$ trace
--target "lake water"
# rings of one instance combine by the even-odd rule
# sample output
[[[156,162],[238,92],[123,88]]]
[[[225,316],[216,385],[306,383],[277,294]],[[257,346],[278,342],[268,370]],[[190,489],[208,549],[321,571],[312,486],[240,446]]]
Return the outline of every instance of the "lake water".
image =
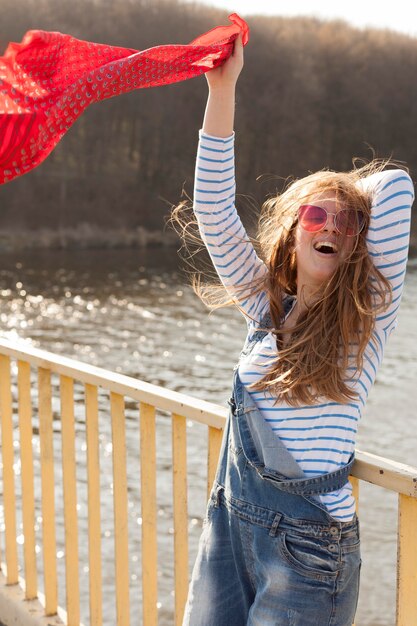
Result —
[[[222,405],[229,396],[233,367],[245,336],[245,323],[238,311],[227,309],[209,314],[191,290],[183,273],[178,270],[175,251],[159,250],[120,251],[37,252],[18,256],[0,255],[0,302],[1,336],[10,340],[23,339],[35,346],[129,375]],[[392,337],[360,427],[357,448],[417,466],[416,433],[417,328],[414,320],[417,307],[417,263],[410,261],[398,328]],[[357,620],[357,626],[391,626],[395,621],[395,585],[397,496],[382,489],[364,485],[361,492],[360,512],[363,560],[361,589]],[[158,455],[158,506],[160,625],[173,625],[172,565],[171,436],[168,418],[158,417],[157,451]],[[140,623],[140,525],[138,455],[138,415],[135,407],[128,405],[126,415],[129,469],[130,572],[132,609],[132,623]],[[108,415],[101,414],[102,495],[105,625],[115,624],[112,518],[111,435]],[[190,568],[194,559],[205,505],[204,479],[206,470],[201,462],[206,456],[204,427],[188,424],[189,499],[190,503]],[[83,472],[85,465],[85,437],[81,398],[77,396],[77,471]],[[57,532],[60,561],[59,570],[60,582],[59,603],[65,606],[63,528],[58,523]],[[81,590],[88,587],[88,553],[84,539],[80,544]],[[85,485],[80,481],[79,532],[86,528]],[[81,619],[85,624],[89,623],[87,598],[83,594]],[[57,466],[57,511],[61,506],[60,470]],[[38,443],[35,428],[34,435],[35,462]],[[59,420],[55,420],[54,429],[59,432]]]

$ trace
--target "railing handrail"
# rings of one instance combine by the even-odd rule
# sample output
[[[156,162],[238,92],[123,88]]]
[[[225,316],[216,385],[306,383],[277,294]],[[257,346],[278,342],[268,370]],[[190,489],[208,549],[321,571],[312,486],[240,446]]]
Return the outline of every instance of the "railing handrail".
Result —
[[[74,359],[22,344],[15,343],[2,339],[0,343],[0,353],[25,361],[36,367],[48,369],[57,374],[68,376],[82,383],[95,385],[105,389],[157,407],[161,410],[175,413],[215,428],[223,429],[227,415],[227,408],[174,391]],[[417,497],[417,467],[397,462],[387,458],[356,449],[355,454],[356,459],[351,473],[354,477],[408,496]]]
[[[409,465],[400,463],[393,460],[360,450],[355,448],[355,461],[352,468],[351,475],[357,478],[385,488],[386,489],[405,495],[417,498],[417,468]]]
[[[223,428],[227,414],[227,408],[159,386],[80,361],[26,345],[13,343],[2,339],[0,343],[0,353],[16,359],[28,362],[32,366],[48,369],[59,375],[64,375],[86,384],[91,384],[151,405],[163,410],[180,414],[187,418],[218,428]]]

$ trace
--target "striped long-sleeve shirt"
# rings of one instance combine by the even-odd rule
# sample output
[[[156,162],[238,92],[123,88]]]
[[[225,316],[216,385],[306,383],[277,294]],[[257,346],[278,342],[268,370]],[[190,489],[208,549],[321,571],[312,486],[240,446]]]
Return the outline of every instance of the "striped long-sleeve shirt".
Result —
[[[357,400],[346,403],[339,403],[322,399],[314,405],[294,407],[261,391],[255,391],[248,386],[262,378],[266,370],[277,357],[276,339],[272,333],[267,334],[250,355],[241,359],[239,366],[239,375],[262,415],[296,460],[308,478],[333,471],[346,463],[354,450],[358,424],[370,390],[382,359],[387,338],[395,327],[402,293],[408,253],[411,213],[414,191],[410,176],[402,170],[388,170],[368,176],[361,183],[372,196],[371,220],[367,235],[368,251],[375,265],[390,281],[393,295],[391,307],[376,317],[374,337],[367,346],[362,374],[355,370],[352,348],[352,365],[346,375],[349,386],[358,392]],[[197,157],[194,196],[194,208],[201,234],[220,279],[230,295],[237,298],[241,309],[247,320],[249,334],[253,332],[269,306],[267,294],[263,292],[252,295],[244,293],[243,286],[260,277],[268,270],[257,255],[245,231],[235,208],[234,135],[224,139],[210,136],[200,131],[200,140]],[[332,517],[340,521],[352,520],[356,504],[348,481],[343,488],[320,497]]]

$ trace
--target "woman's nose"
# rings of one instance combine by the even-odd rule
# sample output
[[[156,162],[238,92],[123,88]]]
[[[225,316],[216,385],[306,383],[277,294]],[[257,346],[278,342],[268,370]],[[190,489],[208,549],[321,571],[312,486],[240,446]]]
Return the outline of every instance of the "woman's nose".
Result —
[[[327,221],[325,226],[323,230],[330,231],[336,231],[337,229],[335,223],[335,214],[333,213],[328,213],[327,216]]]

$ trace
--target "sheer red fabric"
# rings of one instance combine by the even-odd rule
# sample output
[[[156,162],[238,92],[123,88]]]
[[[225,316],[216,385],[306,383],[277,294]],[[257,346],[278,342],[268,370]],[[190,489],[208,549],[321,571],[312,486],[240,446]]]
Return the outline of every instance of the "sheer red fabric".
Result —
[[[92,103],[140,88],[158,86],[192,78],[222,64],[231,55],[234,41],[241,31],[244,45],[248,42],[249,32],[246,22],[235,13],[228,17],[232,24],[215,28],[197,38],[187,45],[163,45],[140,51],[79,40],[60,32],[28,31],[20,44],[10,43],[0,61],[0,185],[29,171],[41,163],[50,153],[65,133],[88,106]]]

